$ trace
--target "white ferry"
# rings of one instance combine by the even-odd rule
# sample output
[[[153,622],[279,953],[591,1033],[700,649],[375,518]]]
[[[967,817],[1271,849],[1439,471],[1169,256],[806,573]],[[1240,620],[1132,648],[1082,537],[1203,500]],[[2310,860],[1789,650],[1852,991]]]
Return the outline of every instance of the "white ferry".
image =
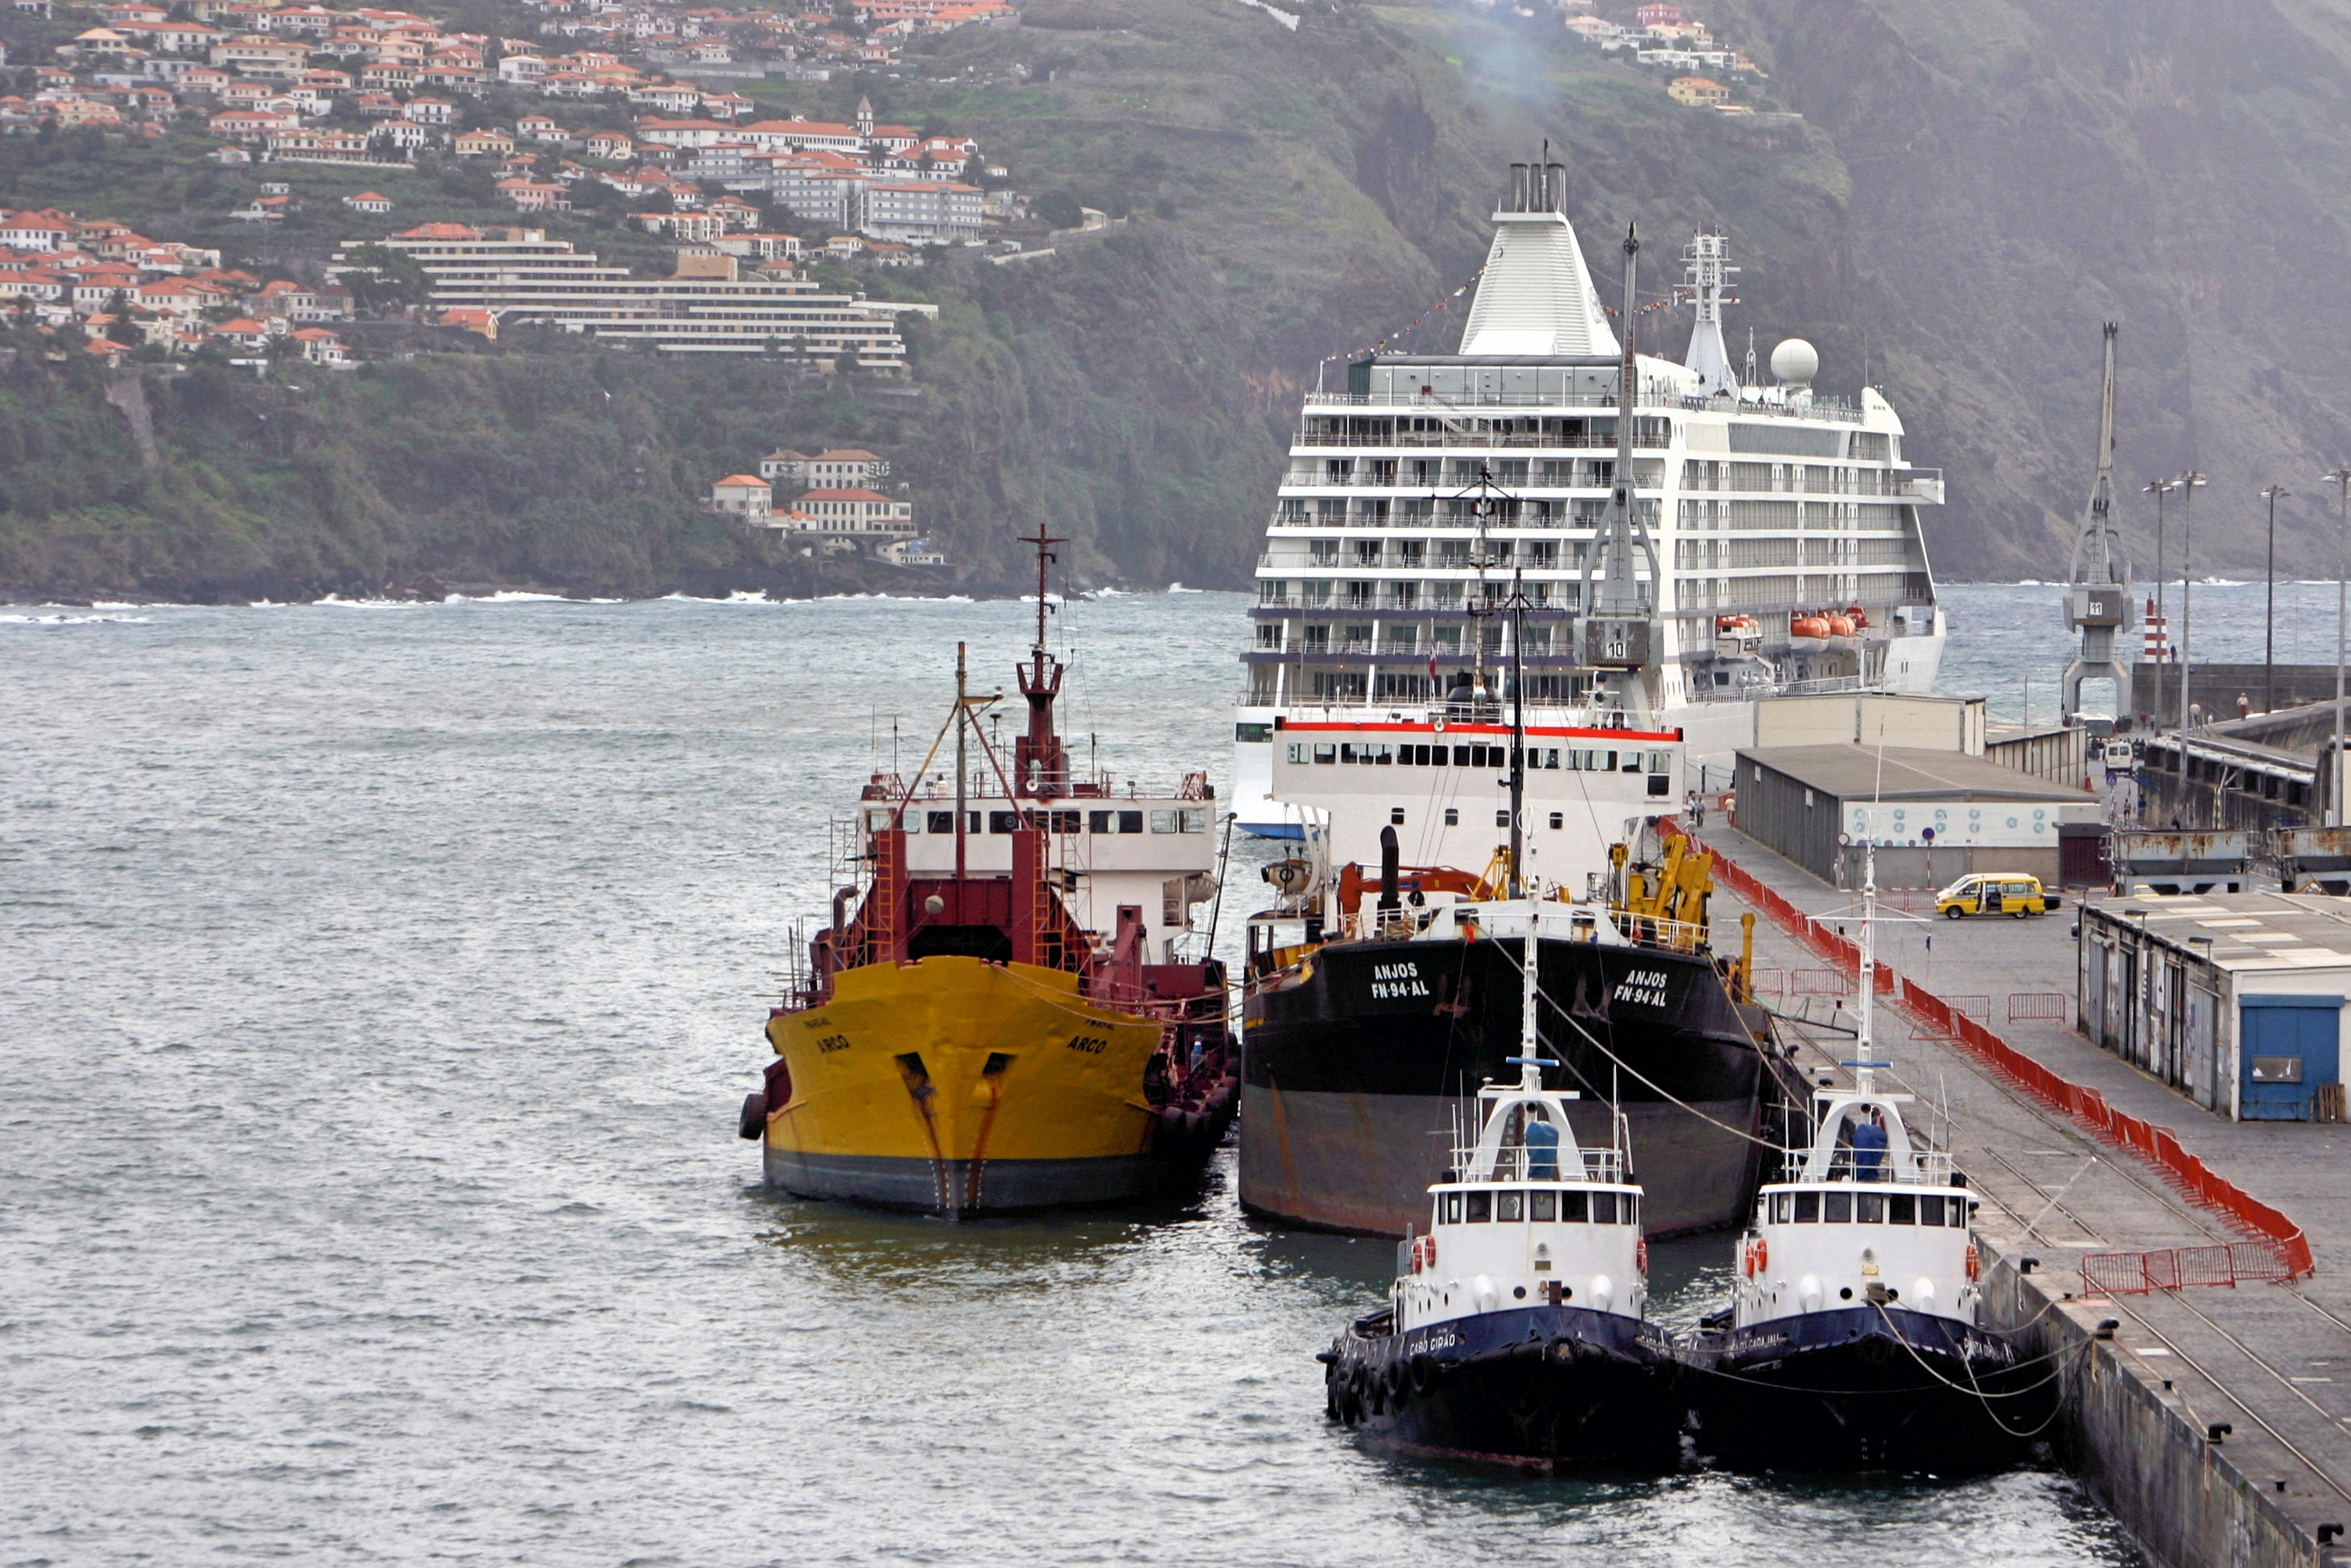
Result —
[[[1236,807],[1244,831],[1297,838],[1301,816],[1273,788],[1277,727],[1425,714],[1448,698],[1502,696],[1508,618],[1479,612],[1508,595],[1515,573],[1532,601],[1520,653],[1536,727],[1578,723],[1594,676],[1573,646],[1585,564],[1614,483],[1620,341],[1602,307],[1563,205],[1563,166],[1519,164],[1456,354],[1369,354],[1347,365],[1345,388],[1308,394],[1257,573],[1259,598],[1236,731]],[[1873,388],[1853,404],[1813,391],[1819,356],[1803,340],[1785,339],[1771,351],[1771,383],[1759,380],[1751,341],[1743,370],[1732,366],[1721,324],[1732,274],[1723,236],[1698,234],[1683,254],[1696,322],[1683,362],[1637,354],[1633,490],[1656,550],[1638,586],[1657,623],[1655,704],[1688,741],[1687,788],[1727,779],[1729,754],[1752,739],[1754,702],[1776,694],[1847,689],[1932,690],[1947,638],[1920,526],[1920,508],[1942,503],[1941,473],[1907,465],[1902,420]]]

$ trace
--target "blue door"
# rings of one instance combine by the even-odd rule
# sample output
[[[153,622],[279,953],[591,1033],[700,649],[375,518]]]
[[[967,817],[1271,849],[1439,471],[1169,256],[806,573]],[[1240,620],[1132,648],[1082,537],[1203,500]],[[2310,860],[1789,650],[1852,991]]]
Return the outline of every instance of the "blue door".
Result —
[[[2342,998],[2257,995],[2240,997],[2241,1115],[2242,1119],[2307,1120],[2313,1117],[2316,1086],[2337,1082],[2339,1019]]]

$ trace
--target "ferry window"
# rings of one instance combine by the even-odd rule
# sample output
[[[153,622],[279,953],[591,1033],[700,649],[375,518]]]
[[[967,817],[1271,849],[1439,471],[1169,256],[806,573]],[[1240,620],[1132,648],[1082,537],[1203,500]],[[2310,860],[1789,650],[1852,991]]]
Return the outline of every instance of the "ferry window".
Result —
[[[1313,746],[1313,762],[1317,764],[1331,764],[1335,762],[1337,755],[1336,746],[1329,743],[1318,743]]]
[[[1462,1195],[1458,1193],[1443,1194],[1443,1208],[1445,1223],[1460,1223],[1462,1215]]]
[[[1852,1195],[1848,1193],[1831,1193],[1824,1195],[1823,1222],[1827,1223],[1850,1223],[1852,1219]]]
[[[1455,745],[1452,748],[1452,765],[1456,767],[1469,767],[1471,751],[1469,747],[1463,745]]]
[[[1271,727],[1264,723],[1241,722],[1236,724],[1236,740],[1242,743],[1263,743],[1270,740]]]
[[[1391,747],[1384,743],[1367,747],[1367,759],[1376,765],[1391,765],[1393,756]]]
[[[1091,832],[1100,834],[1112,834],[1116,832],[1116,811],[1102,810],[1090,812],[1089,826]]]
[[[1207,830],[1207,811],[1204,809],[1185,809],[1180,813],[1180,831],[1189,834],[1205,834]]]
[[[1794,1223],[1817,1223],[1820,1218],[1820,1194],[1808,1192],[1794,1195]]]
[[[1613,1192],[1596,1192],[1590,1195],[1593,1224],[1618,1224],[1618,1195]]]
[[[1670,770],[1669,754],[1663,751],[1651,751],[1645,755],[1645,770],[1653,773],[1663,773]]]
[[[1506,1192],[1497,1195],[1498,1207],[1497,1219],[1511,1223],[1524,1219],[1524,1194],[1517,1192]]]
[[[1855,1194],[1857,1208],[1856,1219],[1861,1223],[1867,1224],[1885,1223],[1886,1200],[1884,1195],[1875,1194]]]
[[[1581,1223],[1588,1221],[1589,1216],[1588,1195],[1581,1191],[1570,1190],[1560,1193],[1560,1218],[1563,1222]]]
[[[1467,1195],[1467,1222],[1477,1223],[1488,1222],[1491,1220],[1492,1194],[1486,1192],[1472,1192]]]
[[[904,831],[912,834],[919,834],[923,829],[923,812],[909,810],[904,813],[901,821]]]
[[[1782,1224],[1790,1223],[1792,1210],[1792,1194],[1782,1193],[1772,1196],[1771,1216],[1772,1222]]]
[[[944,811],[934,810],[926,813],[925,831],[933,834],[951,834],[954,831],[954,814],[951,810]]]
[[[1549,814],[1548,824],[1550,829],[1555,831],[1561,830],[1563,826],[1563,813],[1558,812],[1552,812]]]
[[[1622,771],[1628,773],[1635,773],[1642,771],[1639,753],[1625,753]]]
[[[1175,833],[1179,830],[1178,814],[1175,810],[1153,810],[1150,814],[1150,831],[1155,833]]]
[[[1547,747],[1542,749],[1541,765],[1544,769],[1556,770],[1560,768],[1560,749],[1556,747]]]
[[[1446,826],[1458,826],[1458,810],[1455,808],[1446,808],[1444,813],[1444,822]]]
[[[1076,834],[1081,831],[1082,812],[1074,810],[1057,810],[1052,812],[1052,831],[1061,834]]]
[[[1917,1198],[1920,1225],[1942,1227],[1945,1223],[1945,1199],[1938,1196],[1928,1196]]]
[[[1118,832],[1122,834],[1141,834],[1144,831],[1144,812],[1139,810],[1121,810],[1117,812]]]
[[[866,812],[868,831],[886,831],[890,828],[892,812],[889,808],[869,808]]]
[[[1343,764],[1353,764],[1363,759],[1353,743],[1341,743],[1338,752],[1338,761]]]
[[[1888,1197],[1889,1222],[1895,1225],[1910,1225],[1916,1223],[1917,1198],[1911,1195],[1892,1195]]]
[[[1558,1217],[1558,1192],[1544,1190],[1530,1194],[1530,1219],[1539,1222],[1555,1221]]]
[[[989,811],[987,815],[987,831],[993,834],[1010,834],[1017,831],[1019,824],[1019,813],[1015,811]]]
[[[1391,825],[1400,826],[1405,824],[1405,808],[1400,807],[1391,808],[1390,820]]]

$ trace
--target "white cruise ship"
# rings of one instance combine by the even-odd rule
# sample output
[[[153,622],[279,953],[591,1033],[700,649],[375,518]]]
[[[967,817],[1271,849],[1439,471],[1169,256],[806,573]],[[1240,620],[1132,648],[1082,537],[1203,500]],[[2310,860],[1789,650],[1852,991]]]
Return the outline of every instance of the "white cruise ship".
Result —
[[[1425,715],[1506,698],[1510,616],[1483,612],[1524,584],[1526,702],[1547,723],[1584,723],[1593,671],[1577,658],[1573,639],[1591,544],[1614,480],[1620,341],[1601,305],[1564,207],[1563,166],[1519,164],[1456,354],[1373,353],[1348,364],[1346,389],[1307,395],[1257,575],[1259,593],[1236,732],[1236,802],[1243,829],[1263,836],[1297,837],[1301,814],[1273,796],[1274,731],[1282,725]],[[1649,695],[1667,723],[1684,731],[1690,789],[1727,783],[1731,751],[1753,740],[1755,702],[1775,695],[1858,689],[1931,691],[1946,642],[1917,510],[1942,502],[1941,474],[1905,464],[1903,423],[1884,398],[1865,386],[1857,406],[1812,391],[1819,357],[1802,340],[1783,340],[1770,353],[1771,383],[1760,384],[1750,340],[1743,373],[1727,352],[1721,315],[1731,274],[1723,236],[1699,234],[1686,249],[1682,294],[1697,319],[1682,363],[1639,354],[1632,483],[1664,580],[1639,573],[1643,602],[1656,613]]]

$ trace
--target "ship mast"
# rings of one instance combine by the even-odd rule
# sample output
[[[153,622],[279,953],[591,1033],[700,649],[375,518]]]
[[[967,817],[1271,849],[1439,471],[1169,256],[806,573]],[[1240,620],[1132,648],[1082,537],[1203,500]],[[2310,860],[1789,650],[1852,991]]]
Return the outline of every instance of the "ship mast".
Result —
[[[1529,897],[1529,881],[1523,874],[1525,755],[1526,737],[1523,699],[1524,674],[1522,654],[1525,602],[1522,568],[1514,568],[1510,605],[1512,736],[1509,777],[1510,829],[1508,896],[1513,900]],[[1533,938],[1529,936],[1528,987],[1531,997]],[[1531,1038],[1526,1042],[1531,1055]]]
[[[1646,559],[1652,593],[1661,591],[1664,579],[1647,528],[1637,514],[1632,458],[1634,414],[1637,401],[1635,270],[1640,244],[1635,228],[1629,225],[1624,244],[1623,329],[1617,405],[1616,452],[1608,508],[1586,561],[1583,582],[1583,664],[1596,670],[1592,704],[1606,727],[1648,727],[1653,705],[1646,688],[1655,630],[1650,608],[1644,603],[1634,564],[1636,553]]]
[[[1020,542],[1033,544],[1037,550],[1037,623],[1029,662],[1016,665],[1016,678],[1029,709],[1027,733],[1016,742],[1014,787],[1020,794],[1045,800],[1068,792],[1069,774],[1066,748],[1055,731],[1052,710],[1063,675],[1063,666],[1048,652],[1048,566],[1057,559],[1049,547],[1068,540],[1051,537],[1040,522],[1039,535],[1022,537]]]
[[[1874,837],[1865,840],[1865,881],[1863,892],[1863,924],[1859,959],[1859,996],[1855,1061],[1855,1085],[1857,1092],[1866,1096],[1875,1092],[1872,1053],[1874,1040],[1875,947],[1874,928],[1876,913],[1876,894],[1874,868]]]

